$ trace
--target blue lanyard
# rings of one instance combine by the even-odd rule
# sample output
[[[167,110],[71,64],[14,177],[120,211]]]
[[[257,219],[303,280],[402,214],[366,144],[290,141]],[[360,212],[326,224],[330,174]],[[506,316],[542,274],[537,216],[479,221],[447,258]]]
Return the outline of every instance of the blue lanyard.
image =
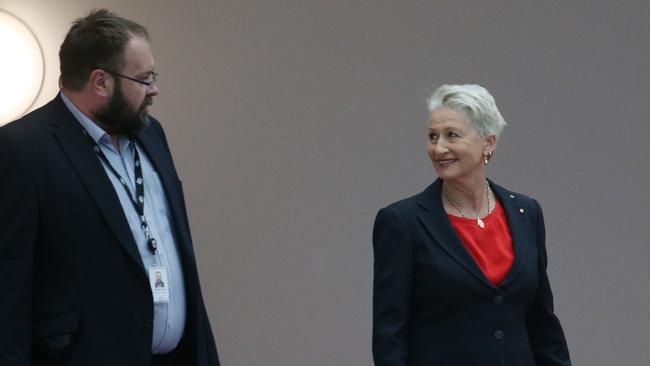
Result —
[[[142,171],[141,162],[138,151],[132,138],[131,140],[134,152],[134,164],[135,188],[135,199],[133,196],[126,182],[112,165],[95,141],[83,130],[84,134],[88,136],[92,142],[94,150],[98,156],[108,167],[111,172],[118,180],[126,192],[129,198],[140,218],[143,231],[147,240],[148,247],[153,254],[156,255],[157,243],[153,237],[149,228],[146,217],[144,213],[144,181]]]

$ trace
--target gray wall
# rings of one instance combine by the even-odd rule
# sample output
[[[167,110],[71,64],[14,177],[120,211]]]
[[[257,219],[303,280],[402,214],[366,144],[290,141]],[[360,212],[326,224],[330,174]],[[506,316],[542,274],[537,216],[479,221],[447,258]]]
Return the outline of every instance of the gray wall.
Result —
[[[557,312],[563,322],[575,365],[647,365],[650,340],[650,229],[650,179],[648,159],[650,75],[648,70],[650,9],[649,1],[239,1],[51,1],[0,0],[0,5],[30,23],[44,44],[49,69],[41,104],[56,94],[57,51],[71,20],[95,7],[106,6],[149,27],[162,81],[153,111],[165,126],[185,189],[205,296],[224,365],[260,365],[321,366],[370,364],[372,254],[371,232],[374,215],[381,206],[422,190],[435,176],[425,154],[425,97],[438,84],[476,82],[492,91],[508,124],[487,174],[496,182],[539,199],[545,210],[551,279],[555,292]]]

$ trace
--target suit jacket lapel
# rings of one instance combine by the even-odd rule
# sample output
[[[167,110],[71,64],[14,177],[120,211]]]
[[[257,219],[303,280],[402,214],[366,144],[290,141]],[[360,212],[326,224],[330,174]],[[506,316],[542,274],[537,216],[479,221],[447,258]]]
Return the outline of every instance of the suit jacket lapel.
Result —
[[[441,201],[442,180],[438,179],[422,193],[418,205],[424,210],[417,216],[420,220],[437,244],[451,256],[455,260],[479,280],[488,286],[494,288],[495,286],[489,282],[483,273],[473,259],[455,232],[450,223]]]
[[[490,185],[501,204],[506,214],[511,236],[514,253],[514,262],[506,277],[500,285],[502,287],[513,281],[520,272],[526,262],[528,247],[528,234],[530,227],[528,223],[527,214],[517,195],[491,182]]]
[[[81,125],[67,108],[59,95],[50,104],[49,119],[53,129],[53,133],[77,174],[104,217],[105,221],[116,237],[121,246],[132,259],[144,270],[141,258],[118,197],[100,161],[93,150],[93,145],[87,136],[83,134]]]
[[[143,148],[161,180],[167,200],[168,201],[177,235],[178,247],[187,258],[192,258],[192,252],[190,248],[190,235],[184,223],[184,215],[183,204],[181,200],[181,192],[178,186],[179,184],[172,165],[171,158],[164,144],[161,136],[157,133],[151,125],[138,134],[137,139]]]

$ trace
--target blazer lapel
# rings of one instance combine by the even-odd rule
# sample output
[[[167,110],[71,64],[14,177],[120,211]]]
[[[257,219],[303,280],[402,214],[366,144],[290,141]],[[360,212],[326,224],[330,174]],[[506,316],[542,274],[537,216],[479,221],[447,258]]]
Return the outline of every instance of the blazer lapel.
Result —
[[[491,288],[496,288],[493,284],[489,282],[469,253],[452,227],[443,206],[441,198],[442,183],[442,179],[438,179],[422,193],[418,205],[424,210],[417,216],[438,245],[450,255],[455,260],[479,280]]]
[[[499,286],[504,286],[513,281],[520,272],[526,262],[528,247],[528,232],[530,228],[524,207],[519,200],[518,195],[508,191],[502,187],[490,182],[490,186],[500,202],[506,214],[511,236],[514,253],[514,261],[506,277]]]
[[[140,267],[144,272],[144,267],[139,252],[118,197],[101,163],[93,150],[93,145],[87,136],[83,134],[81,125],[67,108],[59,95],[51,104],[51,108],[49,113],[50,123],[53,127],[53,134],[85,187],[95,202],[105,221],[114,234],[124,250]]]
[[[179,182],[175,174],[171,159],[160,135],[157,134],[152,125],[150,125],[137,135],[137,140],[143,148],[161,180],[168,203],[170,208],[176,231],[179,250],[183,251],[189,258],[193,258],[190,243],[191,242],[189,233],[184,224],[184,215],[183,204],[181,200],[181,192],[178,186]]]

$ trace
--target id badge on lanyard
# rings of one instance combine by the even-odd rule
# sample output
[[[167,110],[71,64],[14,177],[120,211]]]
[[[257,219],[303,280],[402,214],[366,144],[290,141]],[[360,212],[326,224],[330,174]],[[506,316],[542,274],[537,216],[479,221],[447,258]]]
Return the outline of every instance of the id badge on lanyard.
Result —
[[[135,189],[135,198],[125,180],[115,169],[92,138],[83,129],[83,133],[90,138],[96,153],[118,180],[123,187],[141,220],[141,226],[144,232],[148,246],[154,258],[154,265],[148,268],[148,276],[154,303],[169,303],[170,299],[170,294],[167,269],[161,265],[157,265],[155,260],[157,248],[157,243],[151,234],[144,212],[144,197],[145,193],[144,186],[144,179],[142,171],[142,167],[138,151],[134,141],[131,141],[133,147],[134,161]]]
[[[163,266],[157,266],[153,266],[148,268],[148,272],[150,285],[152,291],[154,303],[169,303],[170,297],[168,277],[166,268]]]

